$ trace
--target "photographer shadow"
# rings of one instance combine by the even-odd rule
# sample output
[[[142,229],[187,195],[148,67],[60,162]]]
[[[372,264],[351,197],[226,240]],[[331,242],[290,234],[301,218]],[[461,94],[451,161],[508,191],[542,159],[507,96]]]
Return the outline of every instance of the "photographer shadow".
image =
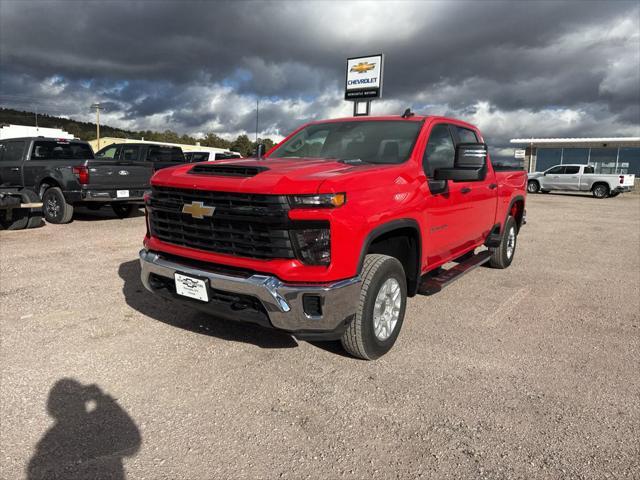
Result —
[[[169,301],[161,297],[155,296],[146,290],[140,280],[140,264],[138,260],[133,260],[119,265],[118,274],[124,280],[123,291],[126,303],[135,310],[151,318],[169,325],[197,333],[212,336],[229,341],[234,341],[252,344],[264,349],[272,349],[293,348],[298,346],[296,340],[288,334],[249,323],[243,323],[217,318],[180,303]]]
[[[47,403],[47,411],[54,418],[55,422],[38,443],[27,468],[27,480],[63,479],[67,480],[82,479],[99,479],[122,480],[126,478],[124,470],[123,459],[135,455],[141,446],[141,434],[134,421],[110,395],[104,393],[97,385],[84,385],[73,379],[65,378],[58,381],[51,389]]]

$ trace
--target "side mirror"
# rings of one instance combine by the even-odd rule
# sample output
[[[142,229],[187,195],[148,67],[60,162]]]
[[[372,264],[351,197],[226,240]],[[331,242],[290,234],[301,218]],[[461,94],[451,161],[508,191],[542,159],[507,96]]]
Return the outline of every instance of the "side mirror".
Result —
[[[264,155],[266,152],[266,145],[262,143],[258,143],[256,147],[256,157],[259,159],[261,159]]]
[[[463,144],[458,144],[456,148],[454,163],[454,168],[442,168],[434,170],[434,180],[471,181],[479,181],[484,179],[486,175],[487,157],[487,148],[486,144],[476,143],[465,143]]]

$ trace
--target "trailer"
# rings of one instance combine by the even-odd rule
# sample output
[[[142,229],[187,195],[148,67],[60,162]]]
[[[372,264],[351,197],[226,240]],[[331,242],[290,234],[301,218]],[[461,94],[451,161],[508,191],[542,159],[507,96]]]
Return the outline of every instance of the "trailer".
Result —
[[[34,191],[27,189],[20,189],[0,187],[0,230],[16,230],[39,227],[42,224],[43,204],[39,197]]]

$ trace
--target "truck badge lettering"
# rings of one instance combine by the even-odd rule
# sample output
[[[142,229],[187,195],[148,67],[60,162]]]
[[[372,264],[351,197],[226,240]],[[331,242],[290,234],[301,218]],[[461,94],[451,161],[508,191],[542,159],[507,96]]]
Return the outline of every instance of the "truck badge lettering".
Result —
[[[200,201],[195,201],[189,204],[184,204],[182,208],[182,213],[189,214],[194,218],[199,219],[204,219],[204,217],[211,217],[215,211],[215,207],[206,206]]]

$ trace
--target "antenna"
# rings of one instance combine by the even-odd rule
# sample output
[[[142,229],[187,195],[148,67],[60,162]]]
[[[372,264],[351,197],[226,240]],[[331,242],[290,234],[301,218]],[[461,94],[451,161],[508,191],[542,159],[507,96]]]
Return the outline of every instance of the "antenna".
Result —
[[[255,140],[256,144],[258,142],[258,138],[259,122],[259,98],[257,98],[256,101],[256,123]]]

